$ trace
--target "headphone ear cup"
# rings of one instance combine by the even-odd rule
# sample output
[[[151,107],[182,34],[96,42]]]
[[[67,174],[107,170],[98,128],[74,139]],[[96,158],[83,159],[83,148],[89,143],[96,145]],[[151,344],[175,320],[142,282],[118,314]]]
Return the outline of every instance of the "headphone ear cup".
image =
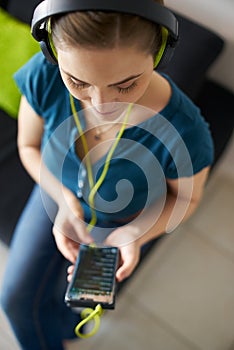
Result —
[[[166,46],[160,61],[155,69],[161,69],[166,67],[169,63],[172,58],[172,57],[174,53],[175,47],[173,47],[168,44],[166,45],[168,46]]]
[[[162,43],[160,48],[155,58],[154,67],[154,69],[163,68],[168,64],[172,57],[174,53],[175,47],[176,46],[175,43],[170,35],[168,31],[165,27],[162,27]]]
[[[57,65],[57,60],[53,53],[52,49],[51,48],[48,40],[44,40],[46,41],[41,41],[40,44],[41,49],[45,57],[46,57],[48,61],[54,65]]]

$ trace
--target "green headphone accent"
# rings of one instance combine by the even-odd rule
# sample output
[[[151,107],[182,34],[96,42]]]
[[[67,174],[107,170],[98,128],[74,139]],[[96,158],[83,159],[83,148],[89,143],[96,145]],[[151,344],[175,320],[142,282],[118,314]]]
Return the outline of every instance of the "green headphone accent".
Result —
[[[158,53],[157,54],[155,58],[154,65],[154,69],[158,66],[163,56],[166,49],[168,37],[168,31],[165,27],[161,27],[162,37],[162,43]]]
[[[52,35],[51,20],[51,16],[48,20],[47,24],[48,38],[49,43],[51,50],[53,54],[57,61],[58,55],[57,57],[57,52],[52,39]]]

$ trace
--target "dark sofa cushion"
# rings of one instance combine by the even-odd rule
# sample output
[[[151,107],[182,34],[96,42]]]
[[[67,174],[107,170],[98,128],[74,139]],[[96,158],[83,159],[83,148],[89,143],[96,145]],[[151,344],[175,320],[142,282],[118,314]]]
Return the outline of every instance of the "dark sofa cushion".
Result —
[[[196,102],[208,122],[210,126],[211,131],[214,143],[215,153],[215,157],[213,167],[217,164],[227,145],[233,133],[234,125],[233,111],[234,109],[234,94],[226,88],[210,80],[206,80],[201,89],[198,96]]]
[[[42,0],[1,0],[0,2],[0,6],[1,6],[7,10],[11,15],[26,23],[30,24],[32,17],[33,12],[35,8]]]
[[[199,25],[195,22],[176,14],[179,24],[179,42],[172,59],[168,66],[163,71],[170,75],[172,78],[186,94],[188,94],[194,101],[198,95],[205,78],[208,69],[218,56],[222,50],[224,45],[222,38],[203,26]]]
[[[21,212],[22,211],[34,184],[33,181],[26,172],[21,163],[17,150],[16,138],[17,130],[17,122],[0,110],[0,188],[0,240],[9,245],[13,231]]]

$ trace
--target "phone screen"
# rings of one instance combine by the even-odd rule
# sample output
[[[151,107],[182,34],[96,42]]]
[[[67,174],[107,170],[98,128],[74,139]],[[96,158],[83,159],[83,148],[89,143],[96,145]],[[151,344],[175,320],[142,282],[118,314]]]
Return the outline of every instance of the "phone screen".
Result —
[[[94,307],[98,304],[101,304],[103,308],[113,309],[115,306],[115,291],[116,283],[115,274],[118,264],[118,258],[119,252],[117,247],[95,247],[84,245],[80,245],[79,254],[75,266],[75,268],[72,279],[68,286],[65,297],[65,302],[72,307]]]

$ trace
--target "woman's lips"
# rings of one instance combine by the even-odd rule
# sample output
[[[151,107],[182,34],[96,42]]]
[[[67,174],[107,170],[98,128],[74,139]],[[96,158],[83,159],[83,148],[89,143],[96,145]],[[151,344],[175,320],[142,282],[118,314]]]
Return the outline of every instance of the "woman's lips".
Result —
[[[118,109],[116,109],[108,111],[101,111],[99,110],[95,107],[93,107],[95,111],[96,112],[101,115],[104,116],[110,115],[118,111]]]

